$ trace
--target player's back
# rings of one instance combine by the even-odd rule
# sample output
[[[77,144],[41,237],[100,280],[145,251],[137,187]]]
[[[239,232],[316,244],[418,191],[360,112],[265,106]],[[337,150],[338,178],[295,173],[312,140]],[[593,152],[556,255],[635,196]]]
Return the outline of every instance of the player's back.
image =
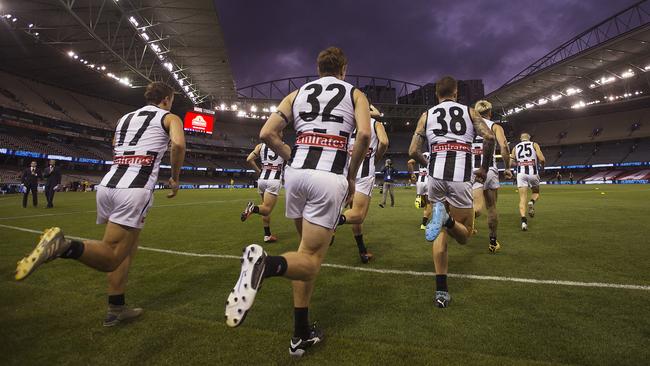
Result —
[[[376,131],[376,124],[381,122],[376,121],[374,118],[370,118],[371,133],[369,146],[368,151],[365,156],[362,162],[357,174],[357,178],[362,178],[375,175],[375,155],[378,148],[379,142]],[[350,140],[348,145],[349,149],[349,155],[351,156],[356,137],[356,129],[355,129]]]
[[[429,173],[428,172],[428,164],[426,165],[422,165],[418,164],[418,182],[422,182],[422,183],[426,182],[426,179]],[[429,162],[431,154],[429,152],[425,152],[422,154],[427,162]]]
[[[169,136],[163,124],[163,118],[170,112],[153,105],[147,105],[122,117],[117,124],[114,139],[114,149],[113,164],[111,168],[101,181],[100,185],[110,188],[142,188],[153,189],[157,180],[160,162],[169,145]]]
[[[297,133],[296,143],[292,153],[292,157],[289,166],[298,169],[313,169],[331,172],[337,174],[346,174],[348,166],[347,151],[350,137],[355,128],[353,93],[355,88],[351,84],[331,76],[327,76],[306,84],[300,88],[293,102],[292,111],[294,118],[294,127]]]
[[[517,174],[530,174],[534,175],[538,174],[537,166],[538,164],[538,159],[535,147],[533,141],[526,140],[518,143],[514,148],[515,157],[517,164]]]
[[[472,152],[474,155],[474,159],[473,168],[477,169],[481,168],[482,163],[483,145],[484,141],[483,137],[477,134],[474,138],[472,145]],[[483,120],[486,124],[490,130],[494,132],[494,126],[497,124],[493,121],[483,118]],[[496,158],[496,154],[494,154],[496,147],[496,145],[493,149],[493,159],[490,169],[497,170]]]
[[[266,144],[262,142],[260,149],[260,157],[262,165],[262,168],[260,176],[261,179],[281,179],[282,170],[284,163],[284,159],[280,155],[275,152]]]
[[[471,145],[476,135],[469,111],[469,107],[450,100],[446,100],[428,110],[425,131],[430,150],[429,175],[435,178],[449,181],[462,182],[470,181],[472,172],[472,156]]]

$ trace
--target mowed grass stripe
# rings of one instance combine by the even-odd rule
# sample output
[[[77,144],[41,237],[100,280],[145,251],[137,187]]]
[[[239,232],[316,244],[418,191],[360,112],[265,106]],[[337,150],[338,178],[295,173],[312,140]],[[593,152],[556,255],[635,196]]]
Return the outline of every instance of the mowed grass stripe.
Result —
[[[650,286],[641,285],[575,281],[561,280],[547,280],[524,278],[467,274],[457,274],[449,273],[449,277],[465,279],[498,281],[549,285],[575,286],[580,287],[623,289],[634,290],[650,291]],[[424,272],[360,267],[327,263],[323,263],[322,266],[330,268],[373,273],[431,277],[436,275],[434,272]],[[139,249],[155,252],[176,255],[194,257],[204,257],[224,259],[240,259],[240,256],[223,254],[203,253],[198,253],[156,248],[139,245]],[[0,227],[8,229],[38,234],[42,233],[42,231],[14,226],[0,224]],[[69,238],[80,240],[87,240],[89,239],[74,236],[66,235]]]

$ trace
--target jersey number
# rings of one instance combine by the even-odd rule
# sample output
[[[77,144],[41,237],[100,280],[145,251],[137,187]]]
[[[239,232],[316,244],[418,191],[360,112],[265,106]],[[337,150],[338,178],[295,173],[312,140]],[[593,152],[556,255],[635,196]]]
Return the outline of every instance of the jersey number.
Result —
[[[305,111],[299,112],[299,116],[305,121],[314,121],[320,114],[322,117],[322,121],[327,122],[332,122],[343,123],[343,117],[341,116],[333,115],[332,112],[336,106],[338,106],[345,96],[346,90],[344,86],[340,84],[331,84],[327,86],[326,91],[330,91],[337,90],[337,94],[329,101],[321,112],[321,107],[318,98],[323,91],[321,84],[311,84],[304,89],[313,91],[307,96],[307,101],[311,106],[311,111]]]
[[[136,115],[139,117],[145,117],[145,120],[142,125],[138,130],[128,145],[133,146],[137,145],[137,144],[154,117],[156,116],[156,112],[152,111],[142,111]],[[128,130],[129,125],[135,114],[130,114],[126,118],[120,131],[120,136],[117,142],[116,146],[120,146],[124,145],[125,141],[126,134]]]
[[[443,136],[448,134],[450,126],[452,133],[461,136],[465,134],[467,130],[467,127],[465,122],[463,109],[459,107],[451,107],[449,110],[451,117],[449,128],[446,120],[446,110],[442,108],[438,108],[433,111],[433,115],[437,115],[437,122],[440,126],[440,128],[433,129],[433,133],[437,136]]]
[[[277,159],[278,155],[278,154],[274,152],[267,147],[265,147],[264,152],[264,159],[273,161]],[[273,154],[269,154],[270,151]]]
[[[533,152],[530,144],[525,144],[523,145],[518,145],[517,148],[517,158],[520,159],[528,158],[532,156]]]

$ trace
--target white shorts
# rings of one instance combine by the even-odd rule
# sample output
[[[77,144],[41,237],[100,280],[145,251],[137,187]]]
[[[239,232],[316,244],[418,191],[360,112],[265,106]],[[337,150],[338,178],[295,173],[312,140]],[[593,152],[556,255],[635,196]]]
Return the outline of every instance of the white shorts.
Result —
[[[105,224],[109,221],[116,224],[139,229],[143,228],[145,219],[149,210],[153,204],[153,191],[145,188],[109,188],[102,186],[97,186],[96,202],[97,204],[97,224]]]
[[[371,175],[371,176],[361,178],[357,178],[355,184],[355,192],[357,192],[365,195],[371,197],[374,186],[375,181],[375,177]]]
[[[311,169],[298,169],[287,167],[285,171],[286,217],[290,219],[297,219],[302,218],[314,224],[330,229],[336,228],[341,210],[346,198],[348,183],[345,176],[323,171]]]
[[[475,176],[473,173],[471,178],[472,184],[472,189],[490,189],[495,190],[500,188],[498,171],[494,169],[489,169],[486,175],[485,183],[480,183],[475,181]]]
[[[267,192],[273,195],[278,196],[282,187],[281,180],[277,179],[271,179],[267,180],[263,179],[258,179],[258,192],[262,195]]]
[[[418,180],[416,183],[416,194],[419,195],[428,195],[428,177],[426,178],[424,182],[420,182],[418,176]]]
[[[456,182],[433,178],[434,177],[428,176],[428,198],[431,203],[442,202],[447,202],[452,206],[456,208],[473,208],[473,199],[472,182]]]
[[[528,174],[518,173],[517,176],[517,187],[538,187],[540,183],[540,179],[538,175],[534,174]]]

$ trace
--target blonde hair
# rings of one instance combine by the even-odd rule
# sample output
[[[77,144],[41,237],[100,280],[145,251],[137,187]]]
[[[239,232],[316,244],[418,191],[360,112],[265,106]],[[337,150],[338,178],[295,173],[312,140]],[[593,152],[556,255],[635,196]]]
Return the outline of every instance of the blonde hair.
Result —
[[[492,109],[492,105],[489,101],[485,100],[480,100],[475,104],[474,108],[479,114],[483,115],[488,113]]]
[[[525,141],[529,141],[531,137],[528,133],[525,132],[520,135],[520,139]]]

